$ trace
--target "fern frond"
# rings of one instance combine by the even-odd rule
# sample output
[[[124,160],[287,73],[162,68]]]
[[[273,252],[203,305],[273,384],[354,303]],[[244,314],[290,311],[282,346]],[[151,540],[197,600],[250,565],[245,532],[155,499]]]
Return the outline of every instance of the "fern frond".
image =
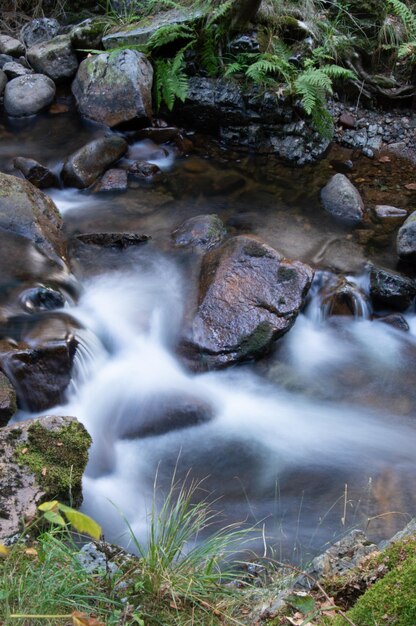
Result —
[[[332,79],[350,80],[358,79],[354,72],[350,70],[335,64],[329,64],[327,65],[323,65],[320,69],[325,75]]]
[[[193,39],[196,37],[194,29],[188,25],[175,23],[173,24],[168,24],[159,28],[150,38],[147,43],[147,49],[151,51],[171,43],[177,40]]]
[[[187,46],[178,52],[173,59],[157,59],[154,61],[155,71],[154,87],[155,93],[155,101],[156,107],[158,110],[163,102],[170,112],[172,110],[176,99],[177,98],[183,102],[186,98],[188,90],[188,78],[185,72],[185,53]]]
[[[270,55],[262,54],[258,60],[250,65],[246,71],[246,76],[250,79],[257,83],[263,83],[267,77],[274,76],[282,77],[288,83],[291,81],[293,72],[293,66],[285,59],[276,55]]]
[[[242,64],[237,61],[228,65],[226,70],[224,74],[224,77],[228,77],[232,75],[243,71],[244,68],[243,68]]]
[[[416,16],[414,12],[403,2],[399,0],[387,0],[387,3],[390,7],[393,12],[400,18],[404,25],[408,34],[409,38],[416,38]]]
[[[225,16],[232,8],[236,0],[227,0],[217,6],[212,12],[208,19],[207,24],[208,28],[210,26]]]
[[[218,56],[218,43],[215,34],[212,29],[205,29],[201,34],[202,42],[200,55],[202,67],[207,71],[210,76],[214,77],[218,75],[220,68],[220,64]]]

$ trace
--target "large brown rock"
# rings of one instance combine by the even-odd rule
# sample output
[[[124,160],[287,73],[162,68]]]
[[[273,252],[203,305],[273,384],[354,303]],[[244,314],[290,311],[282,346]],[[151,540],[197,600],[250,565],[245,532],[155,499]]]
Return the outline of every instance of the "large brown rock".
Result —
[[[62,172],[62,179],[66,185],[81,188],[89,187],[108,167],[121,158],[127,150],[127,142],[121,137],[117,135],[110,135],[93,140],[68,157],[65,162]]]
[[[195,367],[221,367],[240,361],[259,356],[267,350],[275,339],[281,336],[291,328],[303,304],[313,277],[313,270],[302,262],[285,260],[277,251],[254,237],[238,236],[229,240],[219,248],[207,253],[202,261],[198,302],[193,318],[189,323],[182,345],[182,351]]]
[[[80,113],[86,117],[113,127],[123,122],[140,121],[144,122],[152,118],[152,95],[153,69],[150,63],[143,54],[133,50],[121,50],[121,51],[90,56],[81,63],[72,86],[72,90],[77,102]]]
[[[30,420],[0,429],[0,452],[1,460],[0,483],[0,541],[22,531],[22,522],[33,519],[37,511],[37,507],[42,501],[56,499],[78,507],[82,501],[82,477],[88,458],[88,450],[92,440],[83,426],[74,417],[63,417],[49,416],[40,418],[35,421]]]
[[[0,173],[0,230],[19,235],[31,241],[45,256],[61,265],[66,252],[66,246],[62,231],[62,220],[58,210],[52,200],[28,182],[13,176]]]

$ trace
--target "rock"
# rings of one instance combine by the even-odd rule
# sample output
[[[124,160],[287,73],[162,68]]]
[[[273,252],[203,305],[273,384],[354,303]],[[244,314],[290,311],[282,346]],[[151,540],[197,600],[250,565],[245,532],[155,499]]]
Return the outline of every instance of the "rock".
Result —
[[[82,476],[88,460],[88,450],[91,444],[91,439],[84,427],[73,417],[48,416],[22,422],[0,429],[0,444],[2,464],[2,471],[0,475],[0,541],[19,533],[23,530],[22,524],[33,519],[37,513],[37,506],[46,500],[56,499],[72,506],[79,506],[82,501]]]
[[[105,53],[89,57],[82,62],[72,86],[72,90],[77,102],[81,114],[87,117],[112,127],[124,122],[130,122],[139,120],[143,122],[149,120],[152,115],[152,94],[153,70],[151,65],[144,54],[131,50],[122,50],[111,54]]]
[[[396,542],[408,538],[413,538],[416,534],[416,518],[411,519],[407,525],[401,530],[396,533],[391,539],[380,542],[380,549],[384,550],[385,549]]]
[[[9,55],[0,54],[0,68],[4,68],[2,67],[7,63],[11,62],[15,62],[15,58]]]
[[[128,165],[128,171],[136,176],[140,178],[149,179],[162,174],[162,172],[158,166],[149,162],[141,160],[137,160]]]
[[[375,318],[374,317],[374,321],[386,324],[404,332],[408,332],[410,329],[409,325],[403,315],[399,313],[395,313],[384,316]]]
[[[16,411],[17,407],[16,400],[16,395],[15,391],[10,382],[3,372],[0,372],[0,427],[6,426],[6,425]]]
[[[159,128],[153,127],[149,127],[136,131],[134,134],[134,139],[137,140],[145,139],[149,139],[155,143],[160,144],[175,140],[176,140],[180,133],[179,129],[175,127],[167,127]]]
[[[134,420],[130,420],[120,427],[123,429],[119,436],[126,439],[141,438],[160,435],[171,431],[190,427],[210,421],[214,416],[214,408],[208,403],[189,394],[181,394],[176,393],[160,395],[156,398],[143,403]]]
[[[47,168],[33,159],[22,157],[16,157],[13,162],[15,169],[21,171],[25,178],[36,187],[40,189],[56,186],[58,181],[55,175]]]
[[[313,277],[313,270],[305,264],[286,260],[274,249],[254,237],[238,236],[227,241],[220,247],[205,254],[201,266],[198,303],[192,321],[187,325],[182,346],[183,352],[198,367],[220,367],[261,355],[272,345],[273,341],[288,331],[292,326],[303,304]]]
[[[401,274],[380,268],[372,267],[370,271],[370,295],[373,301],[377,304],[391,307],[401,311],[406,310],[411,304],[416,296],[416,285],[415,281],[401,275]]]
[[[202,250],[208,250],[218,245],[223,241],[227,234],[225,227],[218,215],[214,214],[208,215],[200,215],[189,219],[182,223],[178,228],[173,231],[172,236],[175,247],[185,247],[198,248]]]
[[[63,295],[58,291],[48,287],[40,286],[27,289],[22,292],[19,299],[23,309],[31,313],[43,311],[49,311],[59,309],[64,307],[66,301]]]
[[[28,182],[6,174],[0,173],[0,229],[19,235],[31,241],[45,256],[61,266],[66,253],[66,244],[62,232],[62,219],[52,200]]]
[[[106,576],[112,576],[120,569],[115,562],[111,560],[112,554],[116,555],[114,546],[110,544],[100,541],[98,545],[96,543],[90,542],[83,545],[76,556],[76,558],[83,570],[89,574],[97,573],[99,575],[104,571],[106,572]],[[119,556],[120,548],[117,548],[117,552]]]
[[[397,253],[400,258],[406,261],[415,262],[416,260],[416,212],[414,210],[406,220],[399,230],[397,237]]]
[[[355,116],[348,112],[343,112],[340,116],[338,120],[339,124],[344,128],[351,129],[355,129],[356,125],[356,120]]]
[[[124,249],[130,246],[137,245],[147,241],[152,238],[146,234],[128,233],[88,233],[76,235],[76,239],[82,242],[82,243],[96,245],[102,247],[108,247]]]
[[[152,35],[160,28],[167,25],[192,23],[203,15],[201,11],[190,7],[185,10],[175,8],[170,10],[158,12],[154,15],[148,15],[137,23],[125,28],[114,29],[114,30],[102,38],[102,42],[105,49],[134,46],[141,46],[147,43]]]
[[[31,65],[38,73],[45,74],[56,83],[64,82],[74,76],[78,67],[78,62],[76,54],[72,47],[69,35],[60,35],[50,40],[39,43],[30,47],[27,53],[27,57]]]
[[[2,96],[5,89],[6,85],[8,81],[7,77],[3,70],[0,70],[0,97]]]
[[[60,26],[57,20],[49,18],[38,18],[33,20],[24,26],[21,31],[21,36],[27,48],[45,41],[52,39],[58,35],[60,28]]]
[[[396,207],[385,205],[376,205],[374,211],[376,219],[380,222],[383,228],[386,232],[390,232],[402,224],[405,220],[407,216],[407,211]]]
[[[366,317],[369,311],[369,305],[365,293],[354,284],[342,277],[330,275],[328,279],[324,281],[324,285],[320,292],[321,310],[323,318],[325,319],[331,316],[353,316],[359,318]]]
[[[16,78],[7,83],[5,90],[4,101],[5,110],[9,115],[18,117],[34,115],[47,108],[54,99],[56,90],[54,82],[49,78],[41,74],[34,74]]]
[[[108,169],[105,173],[101,179],[94,188],[94,192],[121,191],[126,191],[128,187],[128,179],[126,170],[120,169]]]
[[[35,74],[33,70],[25,67],[19,63],[12,61],[13,62],[8,62],[3,65],[3,72],[5,73],[9,80],[23,76]]]
[[[325,210],[332,215],[337,218],[348,223],[355,224],[361,222],[364,216],[364,203],[358,191],[345,175],[338,173],[333,176],[327,184],[321,191],[321,199]]]
[[[69,33],[72,45],[76,49],[98,49],[101,45],[101,40],[105,27],[104,22],[100,19],[89,18],[76,25]]]
[[[97,139],[90,142],[68,157],[65,161],[61,175],[65,185],[78,188],[85,188],[91,185],[107,168],[120,159],[127,150],[127,143],[121,136],[115,135],[109,135]]]
[[[230,53],[234,55],[242,53],[255,53],[260,52],[260,44],[258,35],[256,31],[252,31],[250,32],[241,34],[232,39],[228,45]]]
[[[18,40],[12,37],[5,35],[0,35],[0,53],[12,56],[13,57],[19,57],[25,54],[25,46]]]

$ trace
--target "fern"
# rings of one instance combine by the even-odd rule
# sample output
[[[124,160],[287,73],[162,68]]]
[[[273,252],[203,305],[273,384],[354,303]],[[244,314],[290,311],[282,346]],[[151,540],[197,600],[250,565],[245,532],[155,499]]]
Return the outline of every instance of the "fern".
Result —
[[[265,54],[259,55],[258,60],[251,64],[246,71],[246,76],[254,82],[259,83],[266,83],[268,78],[277,77],[282,78],[288,83],[292,82],[294,71],[294,67],[286,58],[273,54]]]
[[[334,66],[325,66],[322,68],[308,68],[299,74],[294,84],[294,93],[300,96],[303,107],[306,113],[312,117],[312,121],[315,127],[321,135],[328,139],[332,138],[333,132],[333,124],[332,119],[326,108],[326,96],[332,93],[332,82],[331,78],[325,70],[329,70],[329,74],[334,73]],[[338,69],[335,73],[338,74]]]
[[[217,6],[212,12],[209,17],[207,21],[207,27],[209,27],[216,22],[222,19],[227,13],[231,11],[235,3],[235,0],[227,0]]]
[[[194,29],[187,25],[176,23],[172,24],[169,24],[162,26],[154,33],[152,35],[148,41],[146,47],[149,51],[153,51],[177,40],[191,40],[196,38]]]
[[[163,101],[170,112],[172,110],[176,99],[177,98],[183,102],[186,98],[188,90],[188,78],[185,72],[185,53],[187,46],[176,54],[174,58],[170,59],[157,59],[154,61],[155,73],[154,84],[156,109],[159,109]]]
[[[213,77],[217,76],[221,68],[218,52],[218,39],[216,31],[212,28],[210,29],[204,29],[201,34],[200,41],[201,39],[200,48],[200,55],[202,67],[206,70],[209,75]]]
[[[399,0],[387,0],[387,4],[391,7],[392,11],[400,18],[404,25],[409,39],[416,38],[416,16],[414,12],[403,2]]]

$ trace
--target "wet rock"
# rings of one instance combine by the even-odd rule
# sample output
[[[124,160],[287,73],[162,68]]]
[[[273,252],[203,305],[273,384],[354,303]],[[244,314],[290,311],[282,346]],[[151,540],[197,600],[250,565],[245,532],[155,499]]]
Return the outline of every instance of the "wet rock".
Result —
[[[48,258],[62,266],[62,260],[65,256],[66,250],[65,240],[62,233],[62,219],[52,200],[28,182],[13,176],[0,173],[0,229],[19,235],[31,241]]]
[[[90,18],[85,20],[79,24],[76,25],[70,32],[70,37],[72,45],[75,49],[98,49],[101,45],[101,39],[105,26],[103,20]]]
[[[82,243],[96,245],[102,247],[108,247],[124,249],[128,247],[144,243],[148,241],[151,237],[145,234],[129,233],[88,233],[76,235],[76,239],[82,242]]]
[[[191,23],[202,16],[202,11],[193,9],[190,5],[186,10],[174,8],[174,9],[159,12],[154,15],[147,16],[138,23],[126,28],[120,28],[106,35],[102,38],[102,42],[105,49],[117,48],[121,46],[129,47],[146,44],[152,35],[160,28],[167,25]]]
[[[13,162],[15,169],[19,170],[30,183],[40,189],[56,186],[58,181],[55,175],[46,167],[36,161],[36,160],[23,157],[16,157]]]
[[[5,73],[9,80],[23,76],[34,74],[33,70],[25,67],[19,63],[14,61],[10,62],[4,64],[3,68],[3,72]]]
[[[18,77],[7,83],[4,96],[4,106],[6,111],[9,115],[18,117],[34,115],[47,108],[54,99],[56,90],[54,82],[46,76],[41,74],[32,74],[26,76]]]
[[[127,143],[123,138],[117,135],[109,135],[92,141],[87,144],[68,157],[64,164],[61,176],[65,185],[80,188],[85,188],[89,186],[111,165],[120,159],[127,150]]]
[[[387,233],[393,230],[404,222],[407,216],[407,211],[396,207],[385,205],[376,205],[374,211],[377,220],[382,224],[383,228]]]
[[[150,119],[152,115],[152,94],[153,70],[151,64],[143,54],[133,50],[122,50],[111,54],[105,53],[89,57],[82,62],[72,86],[72,90],[82,115],[112,127],[122,123],[136,121],[144,122]]]
[[[313,270],[305,264],[286,260],[274,249],[257,239],[246,236],[238,236],[229,240],[220,247],[205,254],[202,262],[198,301],[194,316],[187,328],[182,346],[184,354],[198,367],[221,367],[243,360],[260,356],[271,346],[272,342],[290,329],[302,307],[313,277]]]
[[[415,262],[416,260],[416,211],[413,211],[399,230],[397,237],[397,253],[400,258],[406,261]]]
[[[122,427],[121,437],[126,439],[141,438],[160,435],[173,430],[177,430],[201,424],[211,420],[214,416],[214,408],[207,402],[188,394],[171,393],[171,394],[160,395],[156,398],[147,402],[144,402],[137,416]]]
[[[154,177],[162,174],[162,172],[158,166],[149,162],[141,160],[137,160],[128,165],[128,171],[133,174],[137,177],[145,179],[150,179]]]
[[[91,439],[84,427],[73,417],[48,416],[22,422],[0,429],[0,446],[2,462],[2,471],[0,475],[0,540],[10,537],[22,531],[22,522],[27,522],[33,519],[37,513],[37,506],[46,500],[57,499],[72,506],[79,506],[82,501],[82,476],[88,460],[88,450],[91,443]]]
[[[337,173],[333,176],[327,184],[321,191],[321,199],[325,210],[335,217],[347,223],[355,224],[361,222],[364,216],[364,203],[358,191],[345,175]]]
[[[16,411],[17,407],[16,400],[16,395],[15,391],[7,377],[0,371],[0,427],[6,426],[9,421]]]
[[[407,309],[411,304],[416,296],[416,282],[398,273],[380,268],[372,267],[370,271],[370,294],[373,301],[377,304],[391,307],[403,311]]]
[[[330,275],[328,280],[324,281],[324,285],[320,292],[321,309],[324,319],[331,316],[352,316],[361,318],[366,316],[369,309],[368,302],[365,293],[358,287],[344,278]]]
[[[350,129],[354,129],[356,126],[356,120],[355,116],[348,112],[345,112],[340,115],[338,122],[345,128]]]
[[[399,313],[395,313],[373,319],[374,321],[386,324],[404,332],[408,332],[410,329],[409,325],[403,315]]]
[[[127,172],[122,169],[108,169],[105,173],[101,179],[94,188],[94,192],[122,191],[126,191],[128,187],[128,181]]]
[[[184,222],[176,229],[172,233],[173,242],[176,247],[185,247],[198,248],[202,250],[208,250],[218,245],[223,241],[227,234],[225,227],[218,215],[213,214],[207,215],[200,215],[189,219]]]
[[[6,85],[8,81],[7,77],[3,70],[0,70],[0,96],[2,96],[5,89]]]
[[[38,18],[33,20],[24,26],[21,31],[21,36],[27,48],[29,48],[35,45],[52,39],[58,35],[60,28],[60,26],[57,20],[49,18]]]
[[[18,40],[12,37],[5,35],[0,35],[0,53],[3,54],[9,55],[13,57],[19,57],[25,54],[25,46]]]
[[[238,36],[231,40],[228,46],[229,50],[232,54],[249,53],[253,53],[260,52],[260,44],[257,32],[253,31],[248,33],[244,33]]]
[[[149,139],[155,143],[160,144],[175,140],[180,133],[179,129],[175,127],[164,127],[160,128],[154,127],[150,127],[139,130],[134,133],[134,138],[137,140],[145,139]]]
[[[20,302],[24,310],[32,313],[42,311],[49,311],[62,308],[65,304],[65,298],[60,292],[54,289],[42,286],[25,289],[20,296]]]
[[[0,54],[0,68],[3,68],[4,65],[9,62],[14,62],[15,60],[15,58],[9,55]]]
[[[30,47],[27,53],[27,57],[32,67],[39,73],[45,74],[51,78],[56,83],[64,82],[74,76],[78,67],[78,62],[76,54],[72,47],[69,35],[60,35],[48,41],[43,42]]]

